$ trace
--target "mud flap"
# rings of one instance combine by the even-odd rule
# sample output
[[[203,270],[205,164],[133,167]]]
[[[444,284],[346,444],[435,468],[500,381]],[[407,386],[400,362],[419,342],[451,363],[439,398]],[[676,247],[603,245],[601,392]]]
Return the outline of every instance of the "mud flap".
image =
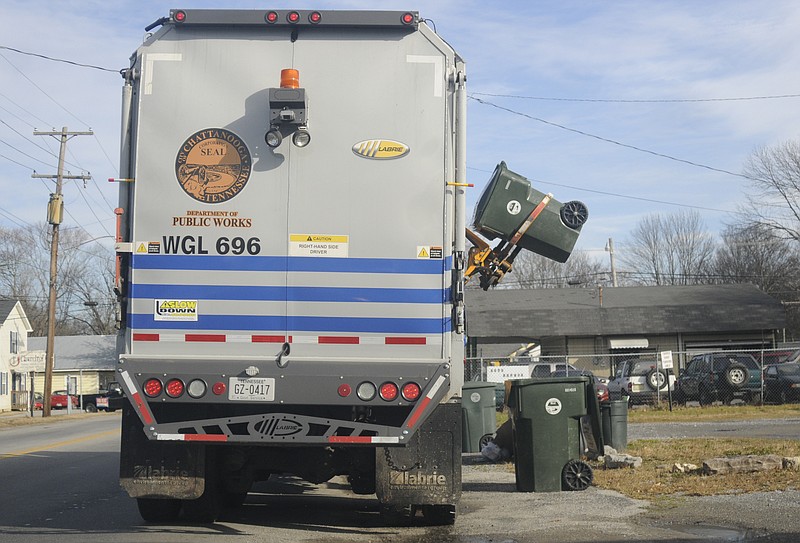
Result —
[[[459,502],[461,491],[461,403],[448,403],[439,405],[405,447],[376,448],[376,494],[381,505],[453,505]]]
[[[170,498],[188,500],[199,498],[203,494],[205,485],[205,444],[168,441],[150,441],[144,433],[142,423],[128,402],[123,407],[120,464],[120,483],[130,496],[136,498]]]

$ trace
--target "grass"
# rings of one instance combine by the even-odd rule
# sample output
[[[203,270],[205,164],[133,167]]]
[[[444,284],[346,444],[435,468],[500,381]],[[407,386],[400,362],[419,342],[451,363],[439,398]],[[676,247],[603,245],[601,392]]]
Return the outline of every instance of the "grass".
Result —
[[[633,498],[648,500],[667,505],[672,501],[683,496],[701,496],[783,490],[800,490],[800,471],[784,470],[739,474],[706,476],[698,473],[671,473],[671,467],[676,463],[701,465],[708,458],[774,454],[784,457],[800,457],[800,440],[777,440],[758,438],[695,438],[691,439],[639,440],[630,443],[626,453],[643,458],[643,465],[636,469],[606,470],[601,463],[593,463],[595,486],[619,492]],[[674,407],[671,413],[667,406],[629,409],[628,415],[630,423],[721,421],[800,418],[800,404],[759,406],[743,405],[696,407]],[[508,412],[497,413],[498,426],[508,418]],[[509,464],[509,469],[513,470],[513,464]]]
[[[42,417],[41,411],[36,411],[33,419],[28,415],[22,415],[21,417],[19,412],[4,413],[0,415],[0,429],[49,423],[59,423],[63,421],[73,421],[78,419],[102,416],[114,416],[114,414],[109,414],[104,412],[92,413],[86,413],[76,410],[70,415],[56,415],[46,418]]]
[[[685,407],[674,406],[670,413],[668,406],[665,404],[659,407],[652,407],[636,408],[628,410],[628,421],[632,423],[643,422],[687,422],[710,421],[729,421],[744,420],[800,418],[800,404],[752,406],[743,404],[727,406]]]
[[[708,458],[774,454],[781,456],[800,456],[800,441],[747,438],[727,439],[705,438],[701,439],[641,440],[630,443],[627,454],[643,457],[643,466],[636,469],[605,470],[599,463],[594,465],[595,485],[601,488],[614,490],[634,498],[653,500],[663,499],[675,496],[702,496],[767,491],[800,489],[800,471],[784,470],[739,474],[704,476],[698,473],[672,473],[669,468],[675,463],[690,463],[701,467],[704,460]]]

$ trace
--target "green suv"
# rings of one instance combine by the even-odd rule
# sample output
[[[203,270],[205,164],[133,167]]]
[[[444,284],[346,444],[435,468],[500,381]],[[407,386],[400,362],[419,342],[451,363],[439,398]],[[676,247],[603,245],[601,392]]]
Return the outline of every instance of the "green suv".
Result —
[[[696,400],[702,405],[709,405],[715,401],[720,401],[724,404],[728,404],[735,399],[740,399],[746,402],[752,402],[760,399],[761,387],[761,370],[753,355],[740,353],[712,353],[694,356],[689,362],[677,381],[675,400],[679,403]]]

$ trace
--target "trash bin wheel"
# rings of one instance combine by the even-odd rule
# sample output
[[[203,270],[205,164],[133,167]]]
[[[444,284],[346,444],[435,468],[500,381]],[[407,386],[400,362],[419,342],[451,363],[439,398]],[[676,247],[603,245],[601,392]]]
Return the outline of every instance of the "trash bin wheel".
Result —
[[[482,449],[490,442],[494,441],[494,437],[493,434],[485,434],[485,435],[481,437],[479,441],[479,445],[480,449]]]
[[[593,480],[593,472],[591,467],[586,463],[580,460],[572,459],[564,467],[562,471],[562,489],[573,491],[585,490],[590,486]]]

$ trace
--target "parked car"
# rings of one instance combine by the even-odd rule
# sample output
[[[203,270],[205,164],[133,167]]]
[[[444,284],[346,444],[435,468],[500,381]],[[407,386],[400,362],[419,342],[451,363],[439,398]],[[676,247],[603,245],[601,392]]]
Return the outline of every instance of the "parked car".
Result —
[[[630,404],[640,404],[655,403],[659,397],[667,401],[669,391],[675,385],[675,378],[670,370],[658,369],[656,361],[639,358],[630,358],[619,363],[613,378],[608,383],[608,388],[611,399],[627,399]]]
[[[65,390],[60,390],[58,391],[54,391],[51,396],[51,408],[57,409],[62,408],[68,408],[68,403],[67,405],[68,397],[71,401],[72,407],[77,409],[79,405],[78,397],[73,395],[68,395],[68,392]]]
[[[34,410],[42,410],[43,408],[43,402],[44,402],[42,393],[36,392],[34,392]]]
[[[709,405],[715,401],[720,401],[724,404],[728,404],[735,399],[751,402],[760,398],[761,384],[761,370],[753,355],[742,353],[711,353],[694,356],[687,364],[686,368],[679,378],[675,396],[676,402],[681,403],[693,400],[699,401],[701,405]]]
[[[768,401],[775,401],[779,403],[784,403],[800,400],[800,364],[794,363],[788,363],[786,364],[772,365],[767,367],[764,372],[764,385],[765,399]]]
[[[561,363],[542,363],[540,362],[532,364],[531,371],[531,378],[537,378],[550,377],[553,372],[562,371],[570,375],[581,375],[581,370],[569,364]]]
[[[558,370],[551,373],[550,377],[565,377],[579,375],[583,375],[590,376],[594,382],[598,400],[602,402],[610,400],[610,397],[606,379],[598,378],[594,373],[589,370],[585,370],[577,369],[578,370],[568,372],[564,370]]]

